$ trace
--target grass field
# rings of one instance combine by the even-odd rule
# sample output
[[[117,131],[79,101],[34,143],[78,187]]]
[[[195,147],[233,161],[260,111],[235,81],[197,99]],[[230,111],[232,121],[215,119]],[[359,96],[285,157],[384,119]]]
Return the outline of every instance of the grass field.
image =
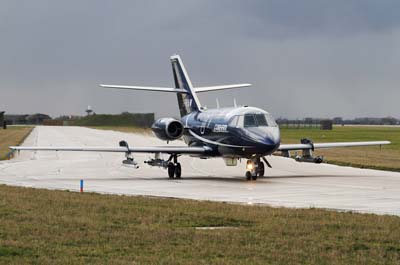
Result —
[[[316,150],[315,155],[323,155],[328,163],[332,163],[342,165],[389,170],[396,171],[400,171],[400,127],[348,126],[337,126],[331,131],[324,131],[317,129],[281,129],[282,143],[300,143],[300,138],[309,138],[316,142],[335,142],[358,141],[390,140],[393,144],[382,146],[381,150],[379,146],[369,147],[360,147],[324,149]]]
[[[0,264],[18,263],[53,264],[85,264],[89,263],[116,264],[400,264],[400,217],[338,212],[315,209],[289,209],[184,200],[164,199],[56,191],[11,187],[0,185]],[[225,227],[225,229],[198,229],[206,227]]]
[[[9,127],[5,130],[0,128],[0,160],[2,160],[7,159],[7,155],[10,151],[9,146],[21,144],[24,140],[29,134],[33,128],[32,126],[7,126]]]

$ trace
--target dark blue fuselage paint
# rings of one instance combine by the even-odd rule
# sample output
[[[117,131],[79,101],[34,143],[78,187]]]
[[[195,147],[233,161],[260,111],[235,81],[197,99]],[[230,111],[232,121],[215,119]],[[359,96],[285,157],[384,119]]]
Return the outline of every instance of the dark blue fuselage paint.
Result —
[[[211,109],[209,110],[195,111],[183,116],[181,120],[184,125],[184,140],[190,146],[209,146],[212,151],[207,155],[212,156],[237,157],[250,158],[254,156],[262,156],[269,155],[276,151],[280,144],[280,132],[278,127],[272,117],[265,111],[261,109],[252,107],[237,107],[233,108]],[[246,124],[244,119],[257,114],[268,115],[269,119],[267,124]]]

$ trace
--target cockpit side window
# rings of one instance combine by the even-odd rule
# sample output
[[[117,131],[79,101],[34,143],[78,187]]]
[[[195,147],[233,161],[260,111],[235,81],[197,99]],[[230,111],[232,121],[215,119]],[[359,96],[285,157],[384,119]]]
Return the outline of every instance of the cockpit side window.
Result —
[[[268,125],[268,126],[272,127],[276,127],[278,126],[273,117],[268,113],[264,115],[266,116],[265,117],[267,121]]]
[[[256,127],[257,125],[255,117],[253,114],[245,114],[244,117],[244,127]]]
[[[229,126],[232,127],[237,127],[238,117],[239,116],[234,116],[230,122],[229,121]]]
[[[245,116],[242,115],[238,116],[238,119],[237,126],[235,127],[239,128],[243,128],[244,122],[244,117]]]

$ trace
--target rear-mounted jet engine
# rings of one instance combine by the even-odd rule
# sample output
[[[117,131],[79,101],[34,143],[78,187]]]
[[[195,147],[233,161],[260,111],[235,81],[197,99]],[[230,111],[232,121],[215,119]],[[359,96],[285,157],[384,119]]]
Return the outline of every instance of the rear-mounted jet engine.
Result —
[[[183,135],[184,130],[184,126],[181,121],[171,118],[161,118],[156,121],[152,126],[152,130],[155,135],[161,140],[170,141],[178,139]]]

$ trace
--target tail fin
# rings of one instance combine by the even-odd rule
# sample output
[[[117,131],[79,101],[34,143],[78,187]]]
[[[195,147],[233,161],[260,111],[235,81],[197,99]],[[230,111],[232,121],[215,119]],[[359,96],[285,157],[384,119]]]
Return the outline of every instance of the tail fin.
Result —
[[[251,84],[239,84],[225,85],[204,87],[200,87],[194,88],[190,80],[185,68],[179,55],[174,55],[170,57],[172,66],[175,85],[175,88],[163,87],[152,87],[136,86],[114,85],[109,85],[101,84],[100,86],[102,87],[119,89],[138,90],[147,91],[168,92],[177,93],[177,98],[181,116],[184,116],[194,111],[202,111],[201,105],[196,93],[220,90],[226,89],[230,89],[251,86]]]
[[[177,92],[177,98],[181,117],[182,117],[194,111],[201,111],[201,105],[186,70],[181,59],[179,55],[174,55],[170,57],[173,73],[175,85],[175,89],[181,89],[186,91],[186,93]]]

